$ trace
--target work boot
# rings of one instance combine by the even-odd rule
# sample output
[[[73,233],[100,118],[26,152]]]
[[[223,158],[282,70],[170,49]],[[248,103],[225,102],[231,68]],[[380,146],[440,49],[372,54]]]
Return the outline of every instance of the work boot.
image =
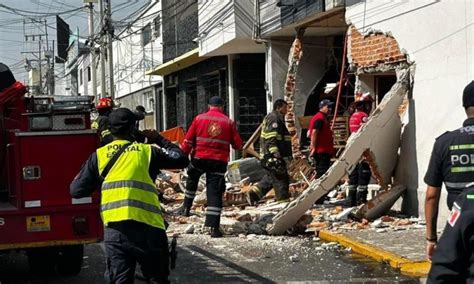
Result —
[[[357,202],[357,191],[355,186],[349,185],[348,192],[348,198],[347,196],[348,205],[349,207],[353,207],[356,206]]]
[[[219,227],[211,227],[211,231],[210,234],[211,238],[220,238],[224,235],[223,234],[220,230]]]
[[[367,186],[359,186],[357,189],[357,198],[356,196],[357,201],[357,205],[365,204],[367,201],[367,196],[368,192],[367,190]]]
[[[261,191],[260,190],[257,186],[252,186],[246,194],[246,199],[249,205],[253,206],[257,204],[260,199],[260,198],[257,192]]]
[[[187,217],[191,216],[190,208],[186,207],[183,205],[174,211],[172,212],[176,215],[184,216]]]

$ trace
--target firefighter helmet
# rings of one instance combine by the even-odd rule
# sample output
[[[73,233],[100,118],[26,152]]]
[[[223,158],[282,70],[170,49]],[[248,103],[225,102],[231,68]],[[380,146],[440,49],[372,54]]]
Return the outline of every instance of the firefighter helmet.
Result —
[[[98,102],[96,108],[99,109],[113,108],[113,103],[112,99],[108,98],[101,98]]]

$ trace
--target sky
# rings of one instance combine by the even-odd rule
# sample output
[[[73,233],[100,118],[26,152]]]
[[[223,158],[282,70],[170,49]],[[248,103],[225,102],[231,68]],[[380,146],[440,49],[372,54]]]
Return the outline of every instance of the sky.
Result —
[[[84,0],[0,0],[0,62],[4,63],[10,67],[17,80],[25,81],[27,77],[27,73],[25,69],[25,57],[34,58],[34,54],[20,53],[38,49],[38,42],[25,42],[25,34],[43,34],[45,30],[44,24],[32,23],[24,24],[24,20],[42,20],[46,19],[49,45],[56,39],[56,33],[55,29],[56,25],[55,16],[57,14],[69,24],[71,30],[75,31],[77,26],[79,28],[80,36],[88,37],[88,10],[79,8],[84,6]],[[112,8],[112,20],[119,25],[127,22],[127,16],[137,11],[149,2],[148,0],[111,0]],[[97,4],[94,8],[95,27],[98,27],[98,15],[99,9]]]

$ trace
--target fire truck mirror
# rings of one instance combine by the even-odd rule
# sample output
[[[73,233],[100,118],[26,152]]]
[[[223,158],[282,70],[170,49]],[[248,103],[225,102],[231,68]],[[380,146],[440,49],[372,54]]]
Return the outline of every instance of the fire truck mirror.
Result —
[[[23,167],[23,179],[26,180],[33,180],[40,179],[41,177],[41,170],[39,166],[26,166],[28,167]]]

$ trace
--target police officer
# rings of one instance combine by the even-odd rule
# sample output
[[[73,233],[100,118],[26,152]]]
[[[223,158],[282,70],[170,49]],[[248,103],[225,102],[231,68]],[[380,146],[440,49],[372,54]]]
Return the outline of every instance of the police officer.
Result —
[[[169,142],[165,148],[135,142],[131,135],[137,118],[135,114],[126,108],[119,108],[109,114],[109,128],[114,140],[105,146],[98,149],[88,159],[70,186],[70,192],[73,198],[82,198],[91,195],[100,185],[101,189],[101,214],[104,225],[104,240],[106,259],[106,272],[105,279],[107,283],[133,283],[136,262],[140,263],[143,274],[153,283],[168,283],[169,267],[167,236],[165,230],[165,224],[162,214],[154,179],[161,168],[185,168],[189,161],[180,148]],[[148,131],[148,140],[157,140],[159,135],[156,131]]]
[[[320,177],[329,169],[331,162],[330,163],[331,158],[334,154],[334,146],[333,133],[330,127],[329,121],[327,117],[331,110],[331,107],[334,103],[327,99],[322,99],[319,104],[319,112],[314,115],[310,122],[308,133],[311,141],[310,148],[310,156],[316,161],[316,178]]]
[[[369,165],[363,157],[362,159],[350,174],[349,177],[348,196],[349,206],[356,206],[365,203],[367,200],[368,185],[371,177],[371,170]],[[368,115],[370,112],[373,100],[369,93],[366,93],[361,95],[359,99],[355,103],[356,111],[351,116],[349,120],[349,127],[350,133],[356,133],[360,128],[364,124],[368,121]]]
[[[282,202],[289,199],[289,176],[287,169],[286,162],[292,157],[291,136],[285,124],[284,117],[288,110],[288,103],[282,99],[278,99],[274,102],[273,111],[266,116],[262,124],[262,129],[260,137],[260,153],[262,157],[261,164],[265,171],[264,177],[255,185],[250,188],[246,195],[247,200],[250,205],[254,205],[274,187],[276,200]]]
[[[211,228],[211,237],[222,237],[222,233],[219,228],[220,226],[220,217],[222,209],[222,198],[225,191],[225,179],[224,175],[227,170],[227,165],[229,158],[230,146],[237,150],[242,148],[242,140],[237,130],[234,122],[224,114],[224,100],[216,95],[209,100],[208,111],[195,117],[191,125],[181,146],[185,154],[191,154],[192,158],[187,171],[188,177],[186,184],[185,197],[183,205],[178,212],[182,215],[189,216],[191,208],[197,189],[200,177],[206,173],[207,203],[205,225]]]
[[[113,137],[108,128],[108,117],[112,110],[114,106],[113,102],[111,98],[105,97],[107,98],[101,98],[98,102],[96,106],[97,111],[99,115],[96,120],[92,123],[91,128],[96,129],[99,136],[100,141],[100,145],[103,146],[113,141]]]
[[[440,195],[443,181],[448,192],[447,199],[448,208],[451,209],[454,201],[460,193],[474,187],[474,84],[474,80],[465,87],[463,94],[463,104],[468,118],[464,122],[462,127],[458,129],[444,134],[437,138],[434,144],[428,169],[424,179],[427,186],[425,201],[426,235],[427,243],[427,258],[431,259],[437,240],[437,232],[436,228]]]
[[[453,205],[451,214],[434,253],[427,283],[474,283],[474,189],[469,189],[459,195]]]

